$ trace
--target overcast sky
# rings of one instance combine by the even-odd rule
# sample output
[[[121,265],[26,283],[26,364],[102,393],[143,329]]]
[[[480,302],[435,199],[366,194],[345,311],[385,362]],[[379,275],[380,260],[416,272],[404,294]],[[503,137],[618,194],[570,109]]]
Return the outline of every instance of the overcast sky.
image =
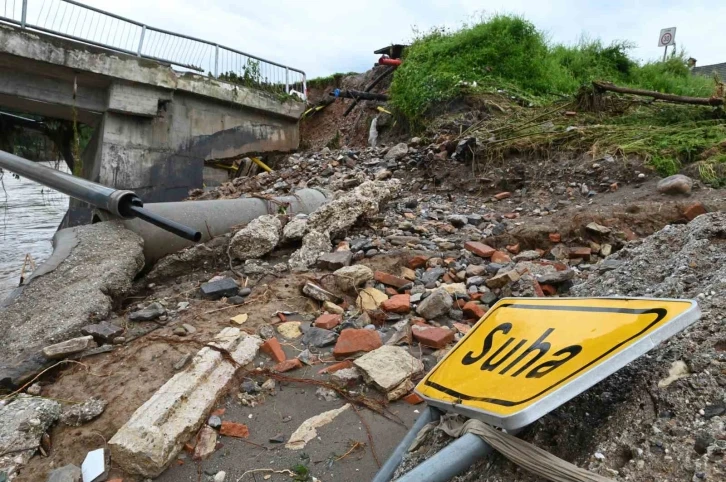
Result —
[[[404,43],[411,39],[414,26],[422,31],[442,24],[453,28],[483,13],[516,13],[524,16],[545,32],[556,42],[573,43],[583,34],[610,42],[614,40],[629,40],[636,43],[635,58],[652,59],[663,55],[663,49],[657,47],[660,28],[677,27],[676,43],[699,61],[698,65],[726,62],[726,53],[723,48],[726,4],[723,0],[642,0],[593,1],[589,0],[376,0],[354,1],[310,0],[264,0],[260,1],[206,0],[81,0],[88,4],[162,28],[205,39],[304,70],[310,78],[340,72],[367,70],[376,60],[373,50],[394,43]]]

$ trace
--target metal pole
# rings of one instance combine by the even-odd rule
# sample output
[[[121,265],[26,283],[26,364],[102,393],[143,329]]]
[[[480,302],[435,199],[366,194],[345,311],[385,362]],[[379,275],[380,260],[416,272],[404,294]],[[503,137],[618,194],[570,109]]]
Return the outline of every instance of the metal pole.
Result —
[[[668,45],[666,45],[664,49],[663,63],[664,62],[666,62],[667,51],[668,49]]]
[[[23,30],[26,26],[27,10],[27,4],[28,0],[23,0],[22,5],[21,27]]]
[[[285,69],[285,91],[288,95],[290,91],[289,84],[289,69],[287,66]]]
[[[214,75],[215,77],[219,77],[218,69],[219,55],[219,45],[215,44],[215,66]]]
[[[414,439],[424,426],[431,422],[438,420],[440,417],[440,411],[434,407],[428,406],[426,410],[420,415],[413,426],[401,441],[391,454],[387,460],[377,473],[372,482],[390,482],[396,470],[400,464],[405,453],[411,445]]]
[[[446,482],[465,471],[477,461],[489,455],[494,451],[492,447],[475,434],[467,433],[453,442],[436,454],[397,480],[397,482]]]
[[[143,24],[138,47],[137,54],[139,57],[141,56],[143,43],[145,37],[146,29],[146,25],[144,25]]]
[[[306,75],[307,74],[303,73],[303,96],[306,101],[307,99],[307,90],[306,79]]]

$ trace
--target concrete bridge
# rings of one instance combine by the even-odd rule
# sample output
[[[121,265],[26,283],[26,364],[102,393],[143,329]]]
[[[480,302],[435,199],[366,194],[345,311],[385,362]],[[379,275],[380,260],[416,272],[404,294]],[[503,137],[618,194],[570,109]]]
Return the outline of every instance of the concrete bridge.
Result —
[[[283,75],[275,76],[263,70],[267,61],[246,57],[235,66],[220,61],[220,47],[215,45],[213,77],[188,71],[203,70],[192,57],[188,61],[179,53],[162,59],[142,52],[145,35],[149,44],[150,28],[143,25],[137,55],[120,47],[96,41],[85,35],[81,38],[37,25],[30,27],[24,11],[22,22],[1,17],[0,22],[0,107],[55,118],[77,121],[94,127],[94,133],[81,157],[83,177],[111,187],[134,190],[147,202],[176,201],[184,199],[190,189],[201,187],[211,176],[204,166],[205,161],[241,157],[248,153],[295,150],[299,143],[298,120],[305,106],[299,98],[285,94],[295,87],[289,68],[271,63]],[[297,70],[298,90],[304,91],[304,74]],[[54,0],[78,9],[89,9],[74,2]],[[172,64],[184,66],[187,73],[174,70]],[[189,37],[175,36],[188,42],[203,42]],[[223,81],[219,78],[232,79],[235,83]]]

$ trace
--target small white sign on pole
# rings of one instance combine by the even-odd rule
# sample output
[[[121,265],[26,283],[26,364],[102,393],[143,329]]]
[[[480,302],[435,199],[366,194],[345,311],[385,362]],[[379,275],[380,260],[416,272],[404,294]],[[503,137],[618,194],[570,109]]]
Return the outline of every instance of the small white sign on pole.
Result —
[[[665,47],[675,45],[676,27],[671,28],[667,28],[660,31],[659,42],[658,47]]]

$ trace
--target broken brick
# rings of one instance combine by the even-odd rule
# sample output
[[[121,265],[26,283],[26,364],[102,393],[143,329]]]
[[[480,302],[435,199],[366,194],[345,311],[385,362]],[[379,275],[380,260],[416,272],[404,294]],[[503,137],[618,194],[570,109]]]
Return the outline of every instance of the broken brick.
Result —
[[[279,363],[285,361],[287,358],[278,340],[274,337],[267,340],[261,345],[260,350],[270,356],[275,362]]]
[[[690,221],[703,214],[708,213],[704,206],[701,202],[696,202],[686,207],[683,212],[684,215],[687,220]]]
[[[511,262],[511,258],[507,255],[504,253],[500,251],[496,251],[492,256],[491,258],[491,262],[504,265],[508,264]]]
[[[379,334],[376,330],[358,329],[346,329],[341,332],[333,351],[333,354],[336,359],[340,359],[352,356],[358,354],[372,351],[382,346],[382,342]]]
[[[351,368],[354,366],[352,361],[348,360],[343,361],[339,362],[322,369],[317,374],[330,374],[343,369]]]
[[[498,200],[502,200],[507,199],[511,197],[511,192],[502,192],[495,195],[494,198]]]
[[[506,213],[502,215],[503,218],[508,219],[516,219],[520,217],[520,214],[518,213]]]
[[[481,305],[475,302],[469,301],[463,308],[464,316],[472,318],[481,319],[485,315],[487,310]]]
[[[541,284],[541,289],[545,296],[555,296],[557,293],[557,288],[552,285],[546,284]]]
[[[402,398],[404,401],[412,405],[416,405],[420,404],[424,402],[423,398],[414,392]]]
[[[414,339],[423,345],[436,349],[441,349],[445,347],[454,340],[454,332],[447,328],[433,327],[417,325],[412,326],[412,332]]]
[[[465,335],[466,334],[470,331],[471,327],[469,324],[459,323],[453,323],[453,326],[456,330]]]
[[[561,241],[561,235],[558,233],[550,233],[549,236],[549,241],[553,243],[560,243]]]
[[[586,259],[584,258],[589,258],[592,253],[591,248],[587,247],[576,247],[574,248],[570,248],[569,255],[569,259],[581,258]]]
[[[466,300],[462,299],[458,299],[455,301],[455,305],[460,309],[463,309],[467,302]]]
[[[430,257],[422,255],[411,257],[408,262],[408,267],[412,269],[415,269],[419,268],[424,267],[430,258]]]
[[[403,314],[410,312],[411,308],[410,296],[407,294],[401,294],[393,296],[381,304],[381,309],[387,312]]]
[[[537,280],[533,280],[533,287],[535,294],[535,296],[540,297],[544,297],[545,295],[540,284]]]
[[[376,271],[374,274],[374,279],[379,282],[383,284],[388,286],[392,286],[399,289],[410,284],[410,281],[381,271]]]
[[[338,314],[324,314],[317,318],[314,324],[315,327],[324,329],[331,330],[337,326],[342,322],[342,316]]]
[[[389,296],[394,296],[398,294],[398,291],[394,288],[390,287],[386,287],[385,289],[385,293]]]
[[[289,359],[278,364],[274,367],[274,371],[282,373],[296,369],[301,368],[303,363],[297,358],[292,358],[294,359]]]
[[[243,424],[232,422],[227,421],[223,421],[221,426],[219,432],[222,436],[225,436],[239,438],[248,438],[249,434],[249,430],[247,426]]]
[[[519,254],[521,249],[520,246],[519,242],[518,244],[511,245],[507,245],[506,248],[509,252],[515,255]]]
[[[483,258],[490,258],[496,251],[495,249],[483,243],[471,241],[464,243],[464,248],[474,254]]]

